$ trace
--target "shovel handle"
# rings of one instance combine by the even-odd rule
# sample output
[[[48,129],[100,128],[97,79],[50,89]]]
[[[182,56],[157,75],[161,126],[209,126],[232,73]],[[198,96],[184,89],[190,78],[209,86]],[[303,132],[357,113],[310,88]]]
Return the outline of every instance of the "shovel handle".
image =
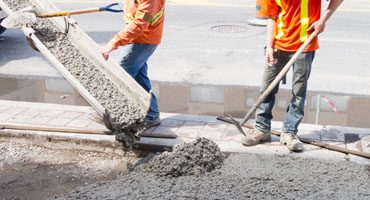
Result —
[[[58,17],[63,16],[79,14],[88,13],[98,12],[100,11],[99,8],[90,8],[86,9],[81,9],[77,10],[63,11],[50,13],[40,14],[35,15],[40,18],[41,18]]]
[[[118,3],[114,3],[106,6],[95,8],[80,9],[76,10],[64,11],[50,13],[46,13],[36,14],[37,17],[42,18],[57,17],[71,15],[88,13],[99,12],[103,11],[114,12],[123,12],[122,8],[122,4]],[[117,6],[120,8],[118,9],[116,9],[112,7]]]
[[[317,32],[313,32],[308,38],[300,47],[297,51],[289,61],[280,72],[273,81],[257,100],[253,106],[248,112],[239,125],[242,126],[248,121],[251,116],[265,99],[288,72],[290,68],[297,58],[305,49],[317,35]]]

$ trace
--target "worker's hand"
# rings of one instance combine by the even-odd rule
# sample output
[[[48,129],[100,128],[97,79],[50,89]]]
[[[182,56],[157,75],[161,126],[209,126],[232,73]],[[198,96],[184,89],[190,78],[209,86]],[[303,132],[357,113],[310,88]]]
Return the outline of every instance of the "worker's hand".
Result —
[[[103,58],[106,60],[108,60],[109,56],[109,53],[113,51],[114,49],[115,51],[115,49],[112,43],[108,43],[105,47],[104,46],[102,50],[101,50]]]
[[[325,28],[325,23],[321,20],[319,20],[315,22],[307,29],[308,32],[313,31],[314,31],[318,34],[319,34],[323,32]]]
[[[277,59],[275,59],[273,53],[274,55],[274,48],[270,47],[267,47],[266,50],[265,54],[267,65],[271,66],[277,63]]]

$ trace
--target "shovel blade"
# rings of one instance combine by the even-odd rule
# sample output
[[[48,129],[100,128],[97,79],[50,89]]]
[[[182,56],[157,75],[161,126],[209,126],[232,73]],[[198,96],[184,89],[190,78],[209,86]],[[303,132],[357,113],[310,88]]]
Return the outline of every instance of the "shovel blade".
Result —
[[[23,26],[25,26],[30,25],[36,22],[37,18],[35,13],[31,6],[24,8],[11,14],[1,22],[1,26],[2,26],[6,28],[20,28]]]
[[[228,115],[231,120],[236,127],[239,131],[241,133],[245,136],[246,136],[246,134],[242,128],[242,127],[239,121],[237,120],[229,114],[230,115]]]

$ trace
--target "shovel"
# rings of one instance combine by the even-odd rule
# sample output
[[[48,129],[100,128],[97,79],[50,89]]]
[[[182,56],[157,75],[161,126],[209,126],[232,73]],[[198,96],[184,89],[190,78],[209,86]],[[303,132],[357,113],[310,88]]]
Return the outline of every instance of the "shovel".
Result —
[[[119,3],[112,3],[112,4],[105,6],[93,8],[81,9],[75,10],[63,11],[48,13],[39,13],[35,11],[32,7],[33,6],[29,6],[11,14],[6,18],[2,21],[1,26],[5,27],[6,28],[20,28],[25,25],[31,24],[36,22],[37,18],[43,18],[56,17],[72,15],[88,13],[99,12],[103,11],[114,12],[123,12],[123,5]],[[118,7],[119,8],[114,8],[114,7]]]
[[[261,95],[257,100],[255,103],[242,120],[243,121],[239,121],[230,115],[231,114],[228,115],[233,123],[239,131],[240,132],[245,136],[246,136],[246,134],[243,130],[242,128],[244,125],[250,118],[255,112],[258,107],[265,99],[271,92],[276,86],[284,77],[286,75],[290,68],[297,58],[311,42],[317,34],[317,32],[313,32],[309,37],[301,46],[298,50],[284,67],[269,86],[268,87]]]

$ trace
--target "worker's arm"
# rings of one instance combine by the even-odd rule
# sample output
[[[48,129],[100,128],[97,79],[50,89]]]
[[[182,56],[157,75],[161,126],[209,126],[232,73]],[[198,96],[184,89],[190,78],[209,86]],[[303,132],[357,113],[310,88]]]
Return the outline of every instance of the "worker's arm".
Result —
[[[337,9],[343,1],[344,0],[330,0],[329,4],[321,18],[317,21],[312,24],[307,30],[309,31],[314,30],[319,34],[323,32],[325,28],[325,25],[328,20],[333,14]]]
[[[126,25],[122,31],[118,32],[102,50],[103,57],[107,60],[109,57],[109,53],[114,50],[116,49],[120,46],[122,46],[126,45],[138,37],[147,29],[150,24],[151,17],[155,15],[156,10],[153,10],[157,7],[153,5],[155,1],[141,0],[137,0],[138,4],[138,8],[135,16],[132,22]]]
[[[273,55],[274,51],[274,39],[276,28],[276,23],[277,25],[276,18],[277,17],[269,17],[267,21],[267,37],[266,50],[265,55],[268,66],[269,65],[275,64],[277,61],[274,57]]]
[[[276,2],[277,1],[262,1],[262,3],[261,12],[266,16],[268,16],[267,23],[267,34],[266,45],[265,56],[267,64],[267,65],[271,65],[276,63],[277,61],[274,57],[273,55],[275,47],[275,34],[277,26],[277,16],[278,16],[280,12],[280,8]]]

